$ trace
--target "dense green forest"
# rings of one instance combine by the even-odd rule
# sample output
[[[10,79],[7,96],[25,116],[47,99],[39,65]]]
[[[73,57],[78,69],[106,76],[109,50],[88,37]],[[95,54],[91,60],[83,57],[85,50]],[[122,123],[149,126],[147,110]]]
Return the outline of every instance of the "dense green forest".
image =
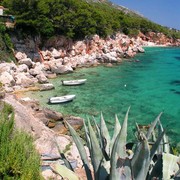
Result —
[[[12,0],[2,0],[1,4],[9,9],[9,14],[13,14],[16,19],[16,29],[21,32],[38,34],[46,38],[50,37],[54,35],[64,35],[67,37],[74,39],[81,39],[87,36],[95,34],[105,37],[114,33],[120,31],[128,35],[136,35],[140,31],[144,33],[151,31],[157,32],[161,32],[170,37],[176,38],[180,38],[180,32],[175,31],[162,26],[152,22],[134,13],[127,13],[118,9],[117,6],[112,6],[110,2],[105,1],[101,2],[103,3],[83,0]]]

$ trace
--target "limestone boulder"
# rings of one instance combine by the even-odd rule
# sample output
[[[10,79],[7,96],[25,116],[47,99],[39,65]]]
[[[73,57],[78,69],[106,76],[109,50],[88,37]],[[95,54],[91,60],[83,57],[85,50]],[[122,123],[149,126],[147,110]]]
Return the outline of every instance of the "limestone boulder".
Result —
[[[83,119],[79,117],[72,116],[68,116],[64,118],[66,119],[65,120],[76,130],[77,130],[81,128],[82,128],[83,124]]]
[[[41,84],[40,87],[40,91],[42,91],[51,90],[55,88],[53,84],[49,83],[44,83],[46,84]]]
[[[49,79],[55,79],[57,77],[56,73],[53,73],[49,71],[49,72],[46,73],[46,77]]]
[[[56,64],[56,66],[52,66],[51,69],[52,72],[58,74],[62,74],[69,73],[73,72],[73,68],[71,66],[61,65],[57,66]]]
[[[132,57],[134,57],[136,53],[137,52],[132,51],[134,50],[130,48],[125,52],[125,55],[127,58]]]
[[[15,77],[16,83],[16,85],[19,85],[23,87],[28,87],[34,84],[34,82],[31,78],[27,77],[28,76],[24,73],[18,73],[18,75],[17,73]]]
[[[22,64],[26,64],[30,69],[33,65],[33,63],[31,59],[29,58],[25,58],[18,61],[20,62],[17,63]]]
[[[15,90],[14,89],[13,87],[6,84],[5,86],[4,84],[4,88],[5,92],[10,93],[11,93]]]
[[[117,58],[112,56],[110,53],[105,53],[107,54],[103,54],[102,56],[105,63],[116,63],[117,62]]]
[[[12,63],[0,63],[0,73],[5,72],[7,72],[16,71],[17,67],[14,63],[15,62],[10,62]]]
[[[37,69],[30,68],[32,69],[29,70],[29,74],[35,77],[36,76],[42,72]]]
[[[49,119],[45,117],[45,115],[42,110],[36,110],[38,111],[34,111],[34,118],[35,116],[38,120],[39,118],[39,121],[43,122],[44,125],[48,126],[48,123],[51,121]]]
[[[75,54],[80,55],[84,55],[85,54],[87,49],[86,50],[86,46],[84,42],[80,41],[76,42],[74,46],[75,48],[74,52],[75,50]]]
[[[26,59],[27,57],[27,55],[26,54],[21,52],[17,52],[15,55],[15,56],[18,61],[22,59]]]
[[[139,52],[144,53],[146,51],[141,47],[137,47],[138,51]]]
[[[51,53],[51,56],[55,58],[56,59],[61,58],[61,51],[59,51],[56,49],[54,47]]]
[[[17,72],[28,72],[29,70],[28,66],[25,64],[20,64],[17,68]]]
[[[43,84],[48,82],[48,80],[44,73],[41,73],[37,75],[36,78],[37,78],[39,83]]]
[[[53,131],[59,134],[67,134],[68,130],[62,122],[58,123],[60,122],[56,123],[57,124],[53,127],[52,128]],[[51,122],[49,125],[48,123],[48,127],[52,125]]]
[[[45,65],[39,62],[38,62],[34,64],[33,69],[32,67],[29,71],[29,74],[33,75],[31,76],[36,76],[40,74],[44,71]]]
[[[55,121],[62,121],[63,119],[63,115],[60,113],[52,110],[48,108],[43,108],[43,113],[44,113],[46,118],[51,119],[53,119]]]
[[[0,78],[0,82],[5,85],[11,86],[15,85],[15,79],[14,78],[9,72],[5,71],[6,72],[1,73]]]
[[[8,63],[1,63],[0,66],[0,73],[5,72],[10,72],[10,67]]]

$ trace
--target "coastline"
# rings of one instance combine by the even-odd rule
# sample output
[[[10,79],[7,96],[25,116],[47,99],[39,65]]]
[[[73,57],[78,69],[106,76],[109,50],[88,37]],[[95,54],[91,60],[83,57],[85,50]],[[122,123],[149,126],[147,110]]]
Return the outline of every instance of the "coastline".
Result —
[[[77,42],[72,47],[71,51],[65,55],[65,50],[63,53],[62,49],[58,49],[53,48],[50,50],[41,50],[43,57],[43,62],[35,62],[31,59],[24,53],[20,52],[21,51],[16,52],[16,58],[18,59],[19,65],[17,65],[14,63],[1,63],[0,68],[2,73],[1,76],[6,93],[12,93],[20,91],[20,95],[17,96],[18,100],[24,90],[40,90],[40,85],[49,84],[48,79],[55,78],[61,74],[72,73],[77,68],[88,65],[89,66],[96,66],[103,63],[107,64],[120,63],[122,62],[124,58],[129,58],[133,57],[138,53],[143,53],[143,47],[166,47],[166,45],[153,45],[144,46],[144,41],[140,42],[138,38],[137,42],[123,35],[119,35],[120,39],[116,39],[117,41],[111,39],[108,41],[103,40],[96,36],[88,43],[88,51],[85,47],[85,42]],[[49,148],[48,150],[43,146],[51,146],[52,139],[48,138],[51,137],[51,138],[58,137],[59,139],[59,143],[62,143],[62,137],[66,137],[63,135],[58,135],[53,132],[44,125],[39,129],[42,134],[38,139],[38,143],[37,148],[44,153],[52,153]],[[65,141],[67,146],[71,141],[68,135]],[[53,152],[57,153],[57,147],[53,147]],[[34,135],[35,133],[33,127],[32,130],[28,130]],[[71,154],[74,155],[74,151],[76,152],[78,150],[71,150]],[[32,115],[32,111],[27,111],[27,113]],[[49,131],[51,135],[45,133]],[[48,142],[48,145],[44,145]],[[38,136],[40,134],[35,134]]]

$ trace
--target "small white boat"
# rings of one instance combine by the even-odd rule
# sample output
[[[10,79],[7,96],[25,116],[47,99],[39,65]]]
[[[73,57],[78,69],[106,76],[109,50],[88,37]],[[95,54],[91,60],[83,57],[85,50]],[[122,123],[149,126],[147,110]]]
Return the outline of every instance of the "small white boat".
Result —
[[[71,86],[75,85],[79,85],[83,84],[88,80],[86,79],[80,79],[78,80],[69,80],[63,81],[62,79],[62,85]]]
[[[75,98],[76,95],[64,95],[66,96],[53,97],[49,98],[49,103],[54,104],[63,103],[71,101]]]

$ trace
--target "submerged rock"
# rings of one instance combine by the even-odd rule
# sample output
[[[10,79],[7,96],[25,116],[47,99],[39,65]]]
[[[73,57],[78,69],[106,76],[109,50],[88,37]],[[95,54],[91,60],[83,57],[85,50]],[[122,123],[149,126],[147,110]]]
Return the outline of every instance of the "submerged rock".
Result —
[[[47,84],[42,84],[38,87],[40,87],[40,91],[42,91],[51,90],[55,88],[53,84],[49,83],[45,83]]]
[[[46,118],[51,119],[53,119],[55,121],[62,121],[63,119],[63,115],[60,113],[53,110],[47,108],[43,108],[43,113],[44,113]]]

